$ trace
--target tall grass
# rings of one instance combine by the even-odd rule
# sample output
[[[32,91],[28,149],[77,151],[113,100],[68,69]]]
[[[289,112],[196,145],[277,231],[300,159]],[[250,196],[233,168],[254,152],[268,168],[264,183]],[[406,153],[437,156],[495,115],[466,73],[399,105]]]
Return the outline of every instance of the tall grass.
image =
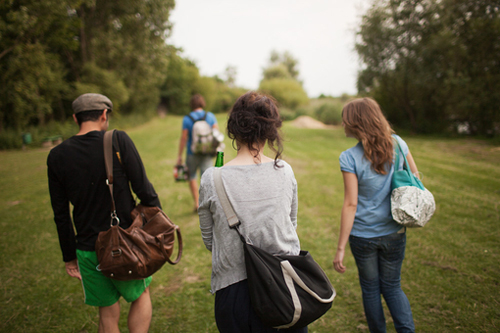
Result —
[[[425,228],[408,230],[408,242],[402,276],[402,285],[411,303],[418,332],[497,332],[500,326],[500,314],[498,297],[500,269],[498,264],[500,251],[500,149],[480,141],[404,136],[424,177],[423,183],[434,193],[437,204],[436,214]],[[0,332],[96,332],[98,317],[96,308],[84,305],[81,284],[65,274],[48,193],[45,162],[49,149],[32,149],[24,151],[0,151],[0,304]],[[148,175],[159,194],[164,210],[182,230],[185,245],[183,258],[177,266],[165,266],[154,276],[151,289],[154,310],[151,332],[217,332],[213,314],[214,297],[210,293],[211,257],[201,240],[197,216],[192,213],[192,200],[187,184],[173,182],[172,169],[175,164],[182,117],[168,116],[161,119],[155,118],[128,131],[136,144],[145,164]],[[299,201],[298,232],[303,249],[309,250],[326,271],[338,293],[331,311],[310,326],[310,332],[344,332],[367,331],[355,264],[351,254],[346,255],[347,272],[342,275],[335,273],[332,265],[338,234],[343,187],[338,161],[339,153],[357,143],[352,139],[345,138],[342,130],[320,130],[296,129],[285,123],[285,158],[292,166],[299,185]],[[129,305],[122,301],[120,328],[126,333],[126,316]],[[227,140],[226,162],[236,155]],[[221,128],[225,126],[225,115],[218,115]],[[387,312],[389,333],[394,331]]]

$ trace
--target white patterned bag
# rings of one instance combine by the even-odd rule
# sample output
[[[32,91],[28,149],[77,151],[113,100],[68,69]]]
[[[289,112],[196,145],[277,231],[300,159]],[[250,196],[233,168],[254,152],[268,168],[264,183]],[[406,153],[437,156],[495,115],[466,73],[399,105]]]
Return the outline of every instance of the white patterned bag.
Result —
[[[391,211],[393,219],[400,224],[406,227],[423,227],[430,219],[434,213],[436,208],[435,201],[432,193],[425,188],[420,180],[412,174],[406,158],[398,142],[396,141],[397,147],[395,150],[395,168],[399,168],[399,151],[404,158],[403,169],[394,172],[391,184],[392,191],[391,196]]]
[[[391,196],[391,212],[394,220],[407,227],[423,227],[430,219],[434,213],[436,208],[434,198],[431,192],[426,189],[422,190],[420,188],[413,186],[404,186],[393,189]]]

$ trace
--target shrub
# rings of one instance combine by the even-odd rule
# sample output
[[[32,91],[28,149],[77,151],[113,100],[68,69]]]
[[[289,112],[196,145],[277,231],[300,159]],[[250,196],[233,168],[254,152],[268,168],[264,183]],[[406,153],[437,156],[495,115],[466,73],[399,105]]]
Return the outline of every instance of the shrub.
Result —
[[[300,106],[308,103],[309,99],[301,84],[297,81],[292,79],[280,78],[270,79],[262,80],[259,87],[259,90],[272,96],[283,106],[291,109],[295,109]]]
[[[342,102],[335,100],[331,100],[331,101],[324,103],[318,107],[315,111],[316,118],[326,124],[332,125],[336,125],[341,124],[342,120],[341,114],[342,112]]]
[[[5,130],[0,133],[0,150],[13,149],[18,149],[22,147],[22,133],[18,131],[9,129],[10,130]]]

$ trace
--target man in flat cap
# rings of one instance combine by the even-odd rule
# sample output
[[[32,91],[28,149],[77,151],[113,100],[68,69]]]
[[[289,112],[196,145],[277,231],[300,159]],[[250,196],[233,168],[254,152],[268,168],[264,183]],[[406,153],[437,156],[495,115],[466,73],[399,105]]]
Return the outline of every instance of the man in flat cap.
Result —
[[[61,249],[67,273],[71,276],[82,280],[86,305],[99,306],[99,332],[118,332],[118,324],[120,313],[119,298],[123,296],[126,301],[131,302],[128,323],[130,332],[147,332],[151,321],[152,309],[149,291],[150,277],[144,280],[120,281],[109,279],[96,269],[98,263],[95,251],[95,243],[99,232],[110,229],[111,197],[107,186],[103,147],[103,138],[108,126],[108,115],[112,110],[113,104],[106,96],[98,94],[85,94],[78,97],[72,105],[74,111],[73,118],[79,126],[79,132],[51,150],[47,159],[50,196]],[[114,153],[114,196],[121,227],[128,228],[132,222],[130,214],[135,204],[129,184],[143,205],[161,207],[159,199],[152,185],[148,180],[142,161],[134,144],[128,135],[122,131],[116,131],[114,144],[119,145],[120,159]],[[73,207],[73,223],[70,214],[70,202]]]

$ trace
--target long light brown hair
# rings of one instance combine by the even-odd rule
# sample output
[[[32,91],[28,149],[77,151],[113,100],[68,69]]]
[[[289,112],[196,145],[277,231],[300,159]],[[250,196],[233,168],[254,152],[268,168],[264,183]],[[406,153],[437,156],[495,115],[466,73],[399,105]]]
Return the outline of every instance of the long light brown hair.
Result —
[[[370,98],[359,98],[348,103],[343,107],[342,114],[343,124],[346,130],[363,144],[364,155],[371,163],[373,169],[380,174],[387,174],[389,168],[392,163],[394,147],[393,140],[391,136],[394,132],[382,112],[377,102]]]

